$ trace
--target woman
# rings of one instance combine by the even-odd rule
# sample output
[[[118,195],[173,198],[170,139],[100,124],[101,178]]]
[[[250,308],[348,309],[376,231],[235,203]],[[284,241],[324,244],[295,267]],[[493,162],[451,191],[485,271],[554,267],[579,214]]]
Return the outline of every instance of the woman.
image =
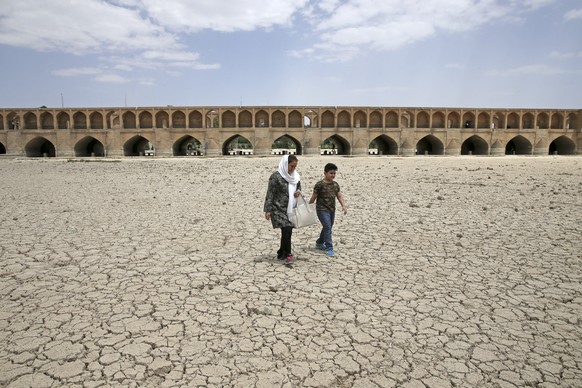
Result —
[[[268,189],[264,205],[265,219],[271,221],[273,228],[281,228],[281,238],[280,247],[277,253],[277,259],[285,260],[285,264],[289,264],[294,262],[294,258],[291,250],[291,241],[293,225],[290,220],[290,216],[293,212],[293,208],[295,207],[296,199],[300,194],[301,186],[299,174],[295,171],[298,163],[297,157],[293,155],[284,155],[279,164],[278,171],[274,172],[269,178]]]

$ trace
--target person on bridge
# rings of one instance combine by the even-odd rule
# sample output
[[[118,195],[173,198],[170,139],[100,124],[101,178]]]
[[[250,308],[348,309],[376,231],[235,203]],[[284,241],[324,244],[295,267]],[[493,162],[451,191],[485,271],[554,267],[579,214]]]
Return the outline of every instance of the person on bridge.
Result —
[[[296,170],[298,160],[295,155],[284,155],[280,161],[278,169],[269,177],[268,188],[264,204],[265,219],[271,221],[273,228],[281,228],[281,234],[280,246],[277,252],[277,258],[285,261],[285,264],[292,264],[296,258],[292,255],[291,242],[293,227],[290,217],[296,204],[296,199],[301,193],[301,187],[300,176]]]

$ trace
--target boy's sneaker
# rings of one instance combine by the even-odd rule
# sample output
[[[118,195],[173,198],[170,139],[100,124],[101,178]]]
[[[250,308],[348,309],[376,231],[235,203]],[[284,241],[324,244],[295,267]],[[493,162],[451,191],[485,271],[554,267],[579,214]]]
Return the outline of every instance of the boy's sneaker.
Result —
[[[291,264],[295,262],[295,257],[292,255],[288,255],[286,259],[285,258],[284,262],[286,265]]]
[[[316,249],[322,250],[326,250],[325,245],[326,244],[322,243],[321,244],[316,242],[315,245]]]
[[[326,252],[329,257],[333,257],[335,256],[334,252],[333,247],[329,247],[325,250]]]

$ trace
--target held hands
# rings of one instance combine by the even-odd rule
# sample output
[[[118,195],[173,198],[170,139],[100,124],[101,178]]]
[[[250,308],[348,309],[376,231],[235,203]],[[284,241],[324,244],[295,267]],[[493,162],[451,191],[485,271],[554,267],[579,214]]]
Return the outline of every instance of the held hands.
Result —
[[[295,199],[296,198],[300,196],[301,194],[301,192],[300,191],[296,191],[294,194]]]

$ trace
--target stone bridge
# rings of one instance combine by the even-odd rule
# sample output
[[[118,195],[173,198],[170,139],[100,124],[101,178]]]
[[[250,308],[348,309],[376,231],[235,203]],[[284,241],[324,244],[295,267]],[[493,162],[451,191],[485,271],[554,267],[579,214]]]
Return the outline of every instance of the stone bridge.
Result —
[[[425,155],[582,155],[582,110],[552,109],[401,108],[373,107],[289,107],[267,106],[239,107],[166,107],[64,108],[0,109],[0,154],[11,156],[47,157],[134,156],[153,154],[164,157],[194,155],[216,156],[234,154],[270,155],[282,147],[277,143],[283,140],[288,144],[284,151],[308,156],[329,153],[343,155],[397,155],[402,156]]]

